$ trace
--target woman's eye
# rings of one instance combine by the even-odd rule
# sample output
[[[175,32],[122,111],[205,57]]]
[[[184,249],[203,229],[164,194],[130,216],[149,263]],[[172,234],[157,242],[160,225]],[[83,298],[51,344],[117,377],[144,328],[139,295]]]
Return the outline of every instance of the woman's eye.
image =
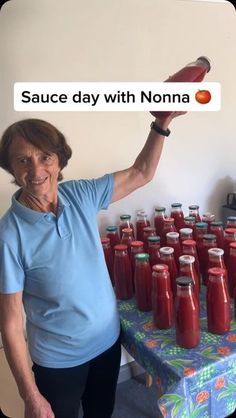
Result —
[[[28,163],[28,159],[26,158],[27,157],[23,158],[19,160],[21,164],[23,164],[24,165]]]
[[[52,155],[48,154],[46,154],[43,156],[43,160],[46,162],[50,162],[52,159]]]

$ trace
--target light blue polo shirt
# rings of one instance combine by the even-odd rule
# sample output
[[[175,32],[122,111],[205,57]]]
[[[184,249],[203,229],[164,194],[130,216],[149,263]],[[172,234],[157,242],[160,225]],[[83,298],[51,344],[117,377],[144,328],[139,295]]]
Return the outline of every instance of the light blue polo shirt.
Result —
[[[23,301],[26,314],[27,335],[30,354],[33,361],[42,366],[56,368],[72,367],[84,363],[100,354],[113,345],[119,335],[120,327],[115,296],[107,270],[97,224],[97,215],[100,209],[106,209],[111,201],[114,180],[113,175],[109,174],[97,179],[87,180],[69,181],[59,184],[58,189],[59,207],[57,217],[52,213],[43,213],[26,208],[17,201],[18,191],[13,195],[11,207],[0,221],[0,293],[13,293],[23,291]]]

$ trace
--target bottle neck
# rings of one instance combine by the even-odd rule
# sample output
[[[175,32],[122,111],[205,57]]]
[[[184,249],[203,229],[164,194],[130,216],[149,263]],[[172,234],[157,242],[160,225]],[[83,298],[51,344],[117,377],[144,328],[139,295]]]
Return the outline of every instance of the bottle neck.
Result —
[[[185,297],[189,297],[192,296],[193,292],[192,286],[191,284],[186,286],[182,286],[177,284],[177,296]]]

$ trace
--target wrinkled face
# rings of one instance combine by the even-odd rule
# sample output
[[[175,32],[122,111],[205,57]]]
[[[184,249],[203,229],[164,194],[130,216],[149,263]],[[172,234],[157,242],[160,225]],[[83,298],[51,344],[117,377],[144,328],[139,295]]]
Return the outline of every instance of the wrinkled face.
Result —
[[[20,137],[15,139],[10,148],[9,153],[10,160],[12,171],[17,183],[23,188],[23,192],[31,194],[38,198],[42,196],[53,196],[57,193],[58,175],[60,171],[59,160],[57,154],[43,151],[35,147],[24,139]]]

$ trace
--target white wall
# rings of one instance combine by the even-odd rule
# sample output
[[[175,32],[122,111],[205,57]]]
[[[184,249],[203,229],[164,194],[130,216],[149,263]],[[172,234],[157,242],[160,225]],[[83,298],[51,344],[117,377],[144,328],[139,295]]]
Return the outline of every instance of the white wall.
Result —
[[[73,149],[73,157],[64,172],[66,179],[99,176],[106,172],[114,171],[130,166],[143,145],[153,118],[147,112],[80,112],[38,112],[26,113],[13,111],[13,84],[17,81],[160,81],[200,55],[206,55],[211,59],[212,69],[205,81],[216,81],[222,83],[222,109],[218,112],[188,113],[172,123],[170,136],[166,141],[163,154],[155,177],[151,183],[110,207],[99,215],[99,225],[103,234],[106,225],[116,223],[121,213],[129,213],[134,217],[137,209],[144,208],[151,218],[155,205],[165,205],[168,211],[172,202],[182,202],[185,214],[189,204],[199,204],[201,213],[211,210],[219,220],[221,216],[220,209],[225,200],[227,192],[235,190],[235,107],[236,87],[235,78],[236,70],[235,41],[236,37],[235,10],[229,2],[206,2],[175,0],[121,0],[117,2],[109,0],[69,0],[61,2],[57,0],[12,0],[4,5],[0,14],[0,133],[15,120],[27,117],[41,117],[57,125],[65,134]],[[10,184],[10,177],[0,170],[0,216],[8,208],[15,186]]]

